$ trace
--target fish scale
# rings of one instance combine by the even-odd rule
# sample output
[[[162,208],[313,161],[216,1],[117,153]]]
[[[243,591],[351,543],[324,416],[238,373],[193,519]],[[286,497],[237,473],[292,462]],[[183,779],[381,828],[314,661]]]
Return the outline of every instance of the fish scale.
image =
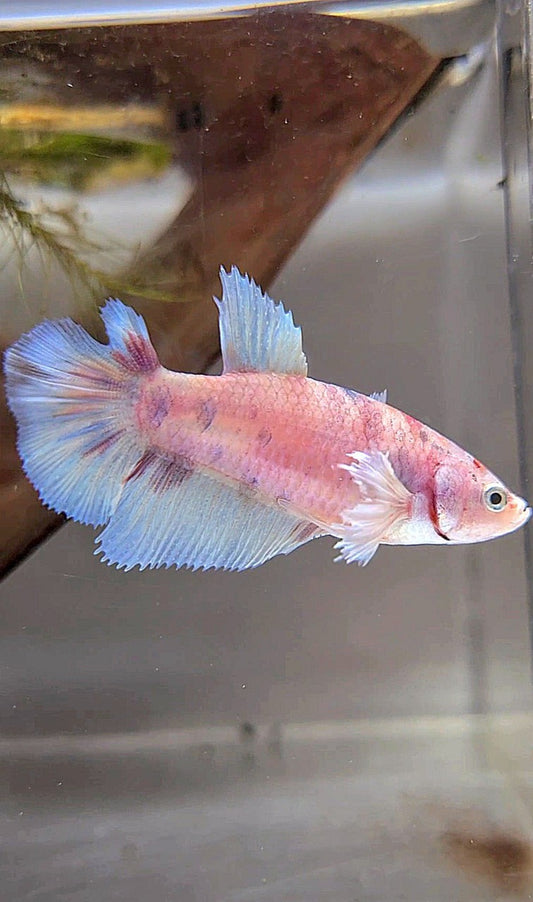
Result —
[[[223,477],[243,483],[252,476],[257,480],[256,490],[271,498],[284,497],[298,509],[308,511],[322,521],[338,521],[342,510],[360,501],[360,487],[337,465],[347,460],[347,454],[355,450],[382,449],[372,435],[384,433],[386,419],[392,432],[391,420],[404,416],[363,395],[351,396],[341,388],[297,376],[266,374],[229,374],[221,377],[173,374],[163,370],[156,374],[140,394],[137,403],[137,419],[149,445],[187,458],[199,467],[208,468]],[[169,391],[171,400],[166,418],[156,422],[148,414],[152,404],[145,398]],[[197,414],[207,398],[216,412],[208,428],[204,428]],[[272,439],[264,447],[257,437],[267,429]],[[429,449],[420,445],[417,461],[427,458]],[[402,450],[387,446],[393,461]],[[223,448],[223,453],[214,461],[213,448]],[[418,470],[414,471],[413,485],[419,481]],[[376,417],[380,427],[376,430]]]
[[[312,493],[309,482],[313,483],[328,509],[320,512],[323,516],[337,515],[349,503],[356,503],[360,494],[356,485],[337,465],[351,452],[376,450],[389,453],[390,459],[410,491],[418,491],[429,476],[436,462],[449,451],[435,432],[431,440],[420,441],[420,423],[387,405],[360,394],[348,394],[344,389],[307,378],[267,374],[242,374],[217,377],[189,375],[185,389],[181,389],[182,377],[178,376],[173,389],[174,374],[164,372],[154,375],[154,383],[160,382],[162,391],[168,388],[173,398],[166,421],[157,426],[145,414],[148,405],[141,398],[139,420],[150,442],[189,457],[201,466],[210,466],[231,478],[241,481],[250,471],[259,477],[261,488],[269,494],[288,496],[284,480],[298,481],[296,505],[305,507]],[[204,430],[196,421],[195,411],[202,398],[209,398],[217,411],[208,429]],[[271,441],[263,448],[257,437],[264,431],[271,432]],[[224,448],[223,458],[213,463],[212,446]],[[467,460],[468,456],[458,448],[457,453]]]

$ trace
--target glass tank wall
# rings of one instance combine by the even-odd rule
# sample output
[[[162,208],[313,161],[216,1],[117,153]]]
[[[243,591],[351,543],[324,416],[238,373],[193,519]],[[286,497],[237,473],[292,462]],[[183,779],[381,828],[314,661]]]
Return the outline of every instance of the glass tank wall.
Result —
[[[366,392],[388,388],[390,402],[455,440],[527,496],[531,466],[530,273],[526,11],[519,4],[479,2],[361,4],[209,5],[95,4],[0,6],[0,221],[2,229],[1,350],[43,318],[70,314],[100,337],[96,309],[108,294],[119,295],[145,315],[162,361],[174,370],[218,371],[217,309],[218,265],[237,264],[295,312],[313,377]],[[94,557],[94,530],[66,522],[44,509],[20,472],[11,418],[0,411],[1,470],[0,705],[0,883],[5,898],[25,902],[162,899],[204,902],[426,900],[437,902],[530,898],[533,891],[533,779],[527,531],[474,547],[382,547],[366,569],[334,562],[333,540],[323,538],[250,572],[116,571]]]

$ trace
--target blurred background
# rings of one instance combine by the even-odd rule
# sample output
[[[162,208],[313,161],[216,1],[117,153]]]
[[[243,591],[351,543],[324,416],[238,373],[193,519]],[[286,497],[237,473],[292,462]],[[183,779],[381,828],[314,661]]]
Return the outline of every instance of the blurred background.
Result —
[[[526,5],[479,0],[409,3],[170,5],[91,3],[0,6],[0,106],[1,348],[44,317],[71,314],[98,335],[97,305],[112,292],[144,313],[163,361],[174,369],[217,371],[219,350],[215,306],[219,265],[238,264],[292,310],[303,331],[311,376],[368,392],[388,388],[390,402],[459,442],[527,497],[531,464],[529,342],[530,226],[528,161],[528,18]],[[367,569],[333,563],[333,541],[326,538],[246,573],[116,572],[93,557],[94,530],[63,521],[42,507],[20,471],[11,420],[2,397],[0,490],[2,582],[0,586],[0,897],[11,900],[162,900],[317,900],[473,900],[533,898],[533,769],[529,623],[530,549],[527,531],[476,547],[382,548]]]

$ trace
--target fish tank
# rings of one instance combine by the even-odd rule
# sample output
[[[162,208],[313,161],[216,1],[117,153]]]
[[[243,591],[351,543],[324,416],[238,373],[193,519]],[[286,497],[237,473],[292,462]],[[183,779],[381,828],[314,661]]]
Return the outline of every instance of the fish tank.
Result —
[[[8,0],[0,5],[0,345],[2,352],[42,320],[70,316],[99,340],[105,339],[97,310],[108,296],[119,297],[144,316],[161,362],[179,372],[217,374],[221,370],[218,325],[219,267],[236,265],[294,313],[313,378],[369,394],[387,388],[390,403],[470,450],[531,503],[533,488],[530,135],[530,5],[519,0],[428,0],[250,3]],[[2,391],[0,402],[0,659],[1,887],[12,902],[143,902],[152,895],[163,902],[355,902],[468,902],[533,898],[533,725],[530,634],[533,592],[531,527],[485,544],[383,546],[365,569],[334,560],[333,539],[324,537],[247,572],[115,569],[94,556],[94,530],[48,510],[24,475],[15,444],[15,425]],[[205,518],[206,537],[217,531],[216,517]]]

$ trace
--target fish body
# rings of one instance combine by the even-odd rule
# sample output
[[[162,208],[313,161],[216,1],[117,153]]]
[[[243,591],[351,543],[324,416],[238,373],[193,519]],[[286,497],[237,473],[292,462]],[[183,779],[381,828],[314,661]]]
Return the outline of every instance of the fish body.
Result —
[[[303,513],[312,522],[332,525],[341,521],[343,511],[357,505],[362,499],[361,488],[348,471],[338,466],[354,451],[377,451],[387,455],[394,472],[411,493],[424,492],[439,461],[453,453],[466,457],[456,446],[416,420],[386,404],[362,394],[302,376],[255,373],[231,373],[219,376],[176,374],[160,368],[140,388],[135,410],[138,428],[150,448],[172,453],[196,466],[209,469],[273,502],[282,502]],[[432,530],[428,539],[445,542]]]
[[[384,396],[371,396],[309,378],[300,333],[289,314],[234,268],[229,274],[222,270],[223,297],[218,301],[224,370],[220,377],[171,372],[160,365],[142,318],[118,301],[109,301],[102,312],[110,342],[102,346],[70,320],[42,323],[6,352],[5,367],[8,400],[18,422],[19,450],[27,473],[46,504],[82,522],[107,526],[97,539],[105,560],[124,568],[180,565],[245,570],[324,534],[335,536],[342,559],[366,564],[381,544],[456,544],[492,538],[516,529],[528,520],[530,509],[479,461],[428,426],[385,403]]]

